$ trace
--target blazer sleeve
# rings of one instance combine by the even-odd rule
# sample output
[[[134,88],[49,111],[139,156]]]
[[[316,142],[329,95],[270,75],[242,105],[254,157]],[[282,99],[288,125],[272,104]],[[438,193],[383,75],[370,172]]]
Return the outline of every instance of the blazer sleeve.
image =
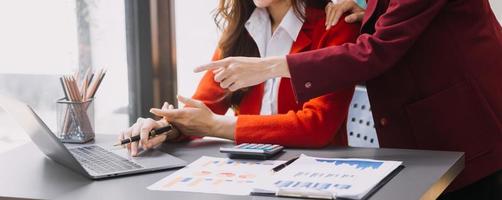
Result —
[[[201,101],[212,110],[216,114],[224,115],[230,107],[230,102],[228,97],[228,92],[220,87],[218,83],[214,81],[214,73],[210,70],[205,73],[200,82],[192,98]],[[220,51],[217,49],[213,56],[212,61],[221,59]]]
[[[236,143],[265,143],[278,144],[290,147],[322,147],[331,143],[342,124],[346,122],[347,114],[349,106],[354,90],[354,86],[350,86],[345,88],[311,100],[303,104],[302,109],[297,111],[290,111],[285,114],[272,115],[268,116],[258,115],[239,115],[236,123],[235,140]],[[341,44],[348,42],[353,42],[357,38],[359,26],[354,24],[339,23],[326,34],[322,37],[321,41],[316,48]],[[324,27],[324,22],[320,22],[318,26]]]
[[[363,34],[358,37],[356,42],[287,56],[287,60],[294,90],[298,101],[303,102],[311,98],[317,97],[345,87],[369,80],[384,73],[397,63],[404,55],[430,23],[445,5],[448,0],[390,0],[389,5],[385,13],[378,18],[375,24],[375,32],[372,34]]]

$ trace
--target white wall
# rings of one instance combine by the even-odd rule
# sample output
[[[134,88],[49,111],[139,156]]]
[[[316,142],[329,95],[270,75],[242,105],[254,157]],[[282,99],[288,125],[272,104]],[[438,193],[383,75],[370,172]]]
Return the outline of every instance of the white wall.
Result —
[[[202,73],[194,74],[193,69],[197,66],[209,62],[217,45],[218,35],[218,30],[214,24],[212,11],[217,7],[218,0],[176,0],[175,3],[176,17],[175,15],[176,31],[177,69],[178,94],[191,97],[195,90],[202,75]]]

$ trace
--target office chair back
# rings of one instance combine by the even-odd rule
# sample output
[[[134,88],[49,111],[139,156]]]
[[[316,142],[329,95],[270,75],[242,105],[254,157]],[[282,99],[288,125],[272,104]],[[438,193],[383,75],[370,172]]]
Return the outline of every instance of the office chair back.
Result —
[[[371,147],[378,148],[379,146],[378,140],[371,111],[369,100],[367,93],[366,88],[359,86],[357,86],[355,90],[354,95],[351,102],[348,115],[347,126],[347,131],[349,143],[349,146],[356,147]]]

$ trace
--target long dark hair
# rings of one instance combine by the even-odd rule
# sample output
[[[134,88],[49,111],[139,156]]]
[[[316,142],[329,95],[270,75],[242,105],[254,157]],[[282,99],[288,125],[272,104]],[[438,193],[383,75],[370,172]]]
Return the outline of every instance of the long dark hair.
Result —
[[[253,12],[256,7],[253,0],[220,0],[218,7],[215,11],[214,20],[219,29],[222,30],[222,35],[218,45],[222,58],[238,56],[253,57],[260,57],[258,47],[245,28],[245,24]],[[305,21],[306,17],[302,11],[303,7],[310,7],[323,8],[330,0],[291,0],[291,4],[294,12],[300,20]],[[242,89],[231,94],[231,98],[230,101],[233,109],[238,113],[238,106],[247,89]]]

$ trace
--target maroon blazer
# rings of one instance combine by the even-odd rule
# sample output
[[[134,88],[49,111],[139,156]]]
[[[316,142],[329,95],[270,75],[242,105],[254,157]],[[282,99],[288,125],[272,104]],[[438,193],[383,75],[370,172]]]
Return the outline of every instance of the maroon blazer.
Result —
[[[466,165],[464,170],[451,185],[449,190],[457,189],[502,169],[502,29],[494,15],[487,0],[369,0],[360,36],[355,43],[341,45],[288,56],[287,59],[297,100],[302,101],[338,90],[357,83],[366,82],[381,147],[461,151],[466,153]]]

